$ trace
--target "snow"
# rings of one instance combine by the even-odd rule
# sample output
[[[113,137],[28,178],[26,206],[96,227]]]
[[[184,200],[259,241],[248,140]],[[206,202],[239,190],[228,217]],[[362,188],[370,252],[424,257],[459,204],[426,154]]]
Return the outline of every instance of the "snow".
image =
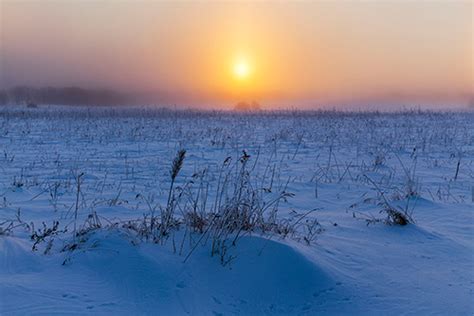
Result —
[[[429,112],[374,113],[311,112],[263,113],[178,112],[147,108],[81,108],[45,107],[37,109],[0,108],[1,177],[0,182],[0,225],[4,230],[12,219],[17,227],[0,235],[0,315],[46,314],[239,315],[465,315],[474,313],[474,113]],[[236,164],[244,149],[248,153],[253,188],[267,188],[260,194],[263,201],[270,201],[283,190],[295,195],[278,203],[278,219],[283,222],[294,218],[295,214],[310,214],[302,221],[318,219],[322,229],[309,244],[304,241],[308,227],[300,224],[296,233],[285,238],[276,234],[255,232],[245,235],[229,250],[234,259],[223,267],[217,255],[211,256],[210,241],[204,238],[187,258],[192,248],[182,228],[164,244],[148,241],[117,224],[140,218],[167,203],[170,166],[177,151],[182,148],[187,150],[183,168],[176,180],[178,190],[207,193],[207,210],[214,204],[223,161],[229,156]],[[104,228],[90,231],[75,251],[61,251],[75,239],[72,233],[76,195],[77,176],[83,173],[77,224],[81,228],[90,213],[96,213]],[[37,251],[32,251],[31,231],[14,221],[19,211],[21,221],[37,229],[58,220],[60,229],[68,228],[67,232],[56,235],[50,251],[46,251],[48,242],[40,243]],[[374,219],[384,219],[379,188],[393,205],[412,211],[414,222],[404,226],[387,225]],[[406,195],[409,188],[416,191],[415,196]],[[199,240],[201,234],[195,233],[192,238]],[[378,190],[367,178],[378,184]]]

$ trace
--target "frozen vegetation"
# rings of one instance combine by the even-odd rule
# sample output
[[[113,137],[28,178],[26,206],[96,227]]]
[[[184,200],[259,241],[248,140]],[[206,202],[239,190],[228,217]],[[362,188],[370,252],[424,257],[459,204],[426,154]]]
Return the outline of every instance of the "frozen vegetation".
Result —
[[[445,112],[356,113],[326,112],[283,112],[237,113],[174,111],[153,108],[0,108],[0,315],[46,314],[181,315],[471,315],[474,311],[474,113]]]

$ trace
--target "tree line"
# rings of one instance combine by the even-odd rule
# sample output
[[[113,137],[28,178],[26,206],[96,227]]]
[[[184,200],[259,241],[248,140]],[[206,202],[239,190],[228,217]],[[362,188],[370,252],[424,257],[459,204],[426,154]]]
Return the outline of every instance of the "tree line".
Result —
[[[24,86],[20,86],[0,91],[0,105],[25,105],[32,104],[39,105],[43,104],[66,105],[120,105],[133,104],[137,101],[135,95],[118,92],[113,90],[99,89],[88,89],[76,87],[53,87],[37,88]]]

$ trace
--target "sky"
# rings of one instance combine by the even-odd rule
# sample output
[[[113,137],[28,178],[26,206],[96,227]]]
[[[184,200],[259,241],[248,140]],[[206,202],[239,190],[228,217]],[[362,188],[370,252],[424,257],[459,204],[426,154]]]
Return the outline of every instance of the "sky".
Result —
[[[472,103],[474,87],[473,70],[474,40],[473,27],[474,1],[266,1],[259,2],[201,1],[115,1],[65,0],[47,1],[0,0],[0,89],[19,85],[116,89],[114,90],[165,94],[176,103],[211,104],[231,104],[243,100],[256,100],[265,105],[316,107],[325,104],[357,105],[368,104],[439,104],[447,106]]]

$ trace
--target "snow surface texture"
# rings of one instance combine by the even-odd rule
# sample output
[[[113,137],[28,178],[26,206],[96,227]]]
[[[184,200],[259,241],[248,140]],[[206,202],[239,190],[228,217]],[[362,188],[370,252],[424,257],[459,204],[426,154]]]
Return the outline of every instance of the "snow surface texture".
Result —
[[[0,315],[101,314],[132,315],[472,315],[474,311],[474,196],[474,113],[337,113],[333,112],[244,114],[183,112],[143,109],[124,109],[56,108],[0,110],[1,175],[0,242]],[[301,238],[256,233],[244,235],[230,251],[235,258],[225,266],[210,251],[208,243],[201,243],[185,262],[189,249],[178,254],[170,242],[159,244],[144,241],[129,231],[117,228],[97,229],[76,251],[60,251],[73,238],[70,233],[58,234],[46,255],[44,243],[34,252],[31,231],[14,221],[19,210],[22,221],[39,229],[44,221],[50,228],[56,220],[61,228],[83,222],[93,210],[104,223],[138,218],[150,212],[150,200],[157,205],[166,205],[170,183],[170,165],[177,151],[183,148],[188,151],[183,168],[176,181],[179,188],[195,174],[207,170],[202,178],[212,202],[220,166],[228,156],[237,162],[244,149],[249,154],[255,187],[265,187],[269,196],[283,189],[295,195],[278,204],[279,218],[283,219],[315,209],[307,218],[317,219],[323,230],[309,244]],[[404,227],[383,224],[381,190],[392,205],[408,209],[415,222]],[[77,221],[74,217],[77,196],[75,179],[81,172],[83,177]],[[173,238],[179,240],[183,233],[179,230]],[[15,227],[6,231],[8,223],[15,223]]]

